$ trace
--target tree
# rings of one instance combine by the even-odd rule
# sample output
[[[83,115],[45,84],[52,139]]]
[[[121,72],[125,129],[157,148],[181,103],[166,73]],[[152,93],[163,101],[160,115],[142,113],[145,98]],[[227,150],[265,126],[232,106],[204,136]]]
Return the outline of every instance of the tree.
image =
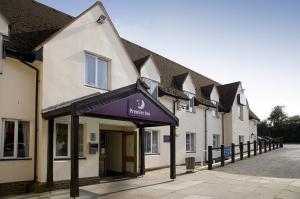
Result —
[[[288,118],[288,116],[284,111],[284,106],[275,106],[272,110],[272,111],[268,119],[269,120],[271,125],[275,127],[282,125],[284,121]]]

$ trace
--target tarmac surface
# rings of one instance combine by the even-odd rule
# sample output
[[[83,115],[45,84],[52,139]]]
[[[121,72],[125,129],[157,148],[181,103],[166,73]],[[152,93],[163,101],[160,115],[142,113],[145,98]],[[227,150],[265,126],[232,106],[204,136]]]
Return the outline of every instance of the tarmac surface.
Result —
[[[169,169],[164,169],[148,172],[144,177],[115,181],[103,181],[99,184],[80,187],[80,198],[84,199],[97,198],[113,199],[117,198],[128,199],[150,199],[154,198],[191,199],[300,199],[300,145],[286,145],[282,148],[272,151],[231,164],[227,164],[222,168],[216,168],[210,171],[203,168],[197,168],[194,173],[185,173],[185,168],[182,166],[177,167],[177,177],[175,181],[169,180]],[[6,197],[12,199],[26,198],[27,199],[38,199],[42,198],[49,199],[58,199],[69,198],[69,190],[58,190],[51,193],[29,194]]]

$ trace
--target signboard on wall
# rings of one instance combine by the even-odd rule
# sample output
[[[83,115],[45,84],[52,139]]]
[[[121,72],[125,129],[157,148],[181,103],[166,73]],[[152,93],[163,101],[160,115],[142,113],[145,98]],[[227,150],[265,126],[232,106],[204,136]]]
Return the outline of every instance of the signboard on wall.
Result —
[[[130,116],[144,118],[150,118],[151,116],[151,111],[148,100],[145,100],[145,98],[137,97],[133,96],[135,97],[130,97],[128,101],[128,115]]]
[[[163,138],[163,142],[166,143],[170,143],[170,136],[168,135],[164,135]]]
[[[245,106],[247,103],[247,101],[245,95],[242,93],[238,95],[238,103],[241,105]]]

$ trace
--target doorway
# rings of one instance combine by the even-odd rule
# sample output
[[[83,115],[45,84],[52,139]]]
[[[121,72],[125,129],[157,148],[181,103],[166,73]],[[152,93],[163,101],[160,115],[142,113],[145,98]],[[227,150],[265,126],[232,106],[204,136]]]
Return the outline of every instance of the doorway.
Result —
[[[136,176],[137,172],[137,149],[136,132],[128,132],[105,130],[100,130],[99,137],[99,144],[100,148],[99,153],[99,177],[107,177],[130,176]]]

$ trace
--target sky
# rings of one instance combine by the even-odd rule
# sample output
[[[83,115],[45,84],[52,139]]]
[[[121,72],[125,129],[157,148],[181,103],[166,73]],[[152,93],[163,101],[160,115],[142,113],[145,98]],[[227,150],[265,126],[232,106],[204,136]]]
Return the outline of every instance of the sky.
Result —
[[[105,7],[117,30],[121,36],[166,57],[218,82],[223,84],[237,81],[241,81],[251,108],[261,119],[266,119],[274,106],[279,105],[286,106],[285,110],[290,116],[300,114],[300,107],[298,101],[300,97],[300,76],[300,0],[184,0],[153,0],[149,1],[133,0],[102,0]],[[41,2],[71,15],[76,16],[93,4],[95,0],[38,0]]]

